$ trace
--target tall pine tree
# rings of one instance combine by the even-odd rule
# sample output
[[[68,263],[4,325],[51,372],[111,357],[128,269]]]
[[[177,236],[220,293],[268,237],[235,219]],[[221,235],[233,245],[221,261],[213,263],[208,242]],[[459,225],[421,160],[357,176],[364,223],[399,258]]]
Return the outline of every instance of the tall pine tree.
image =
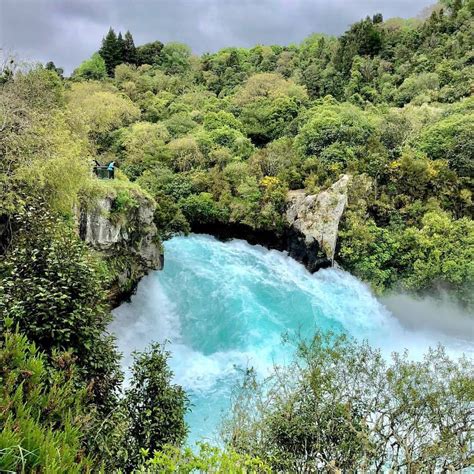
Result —
[[[102,46],[99,51],[100,56],[104,59],[106,66],[107,73],[109,76],[113,76],[115,67],[122,62],[121,53],[120,49],[121,49],[118,39],[113,28],[110,28],[109,31],[105,37],[102,42]]]
[[[132,34],[127,30],[124,37],[123,58],[123,62],[130,64],[137,64],[137,53]]]
[[[120,31],[117,37],[117,43],[118,57],[119,61],[118,64],[125,62],[124,57],[124,47],[125,45],[123,37],[121,32]]]

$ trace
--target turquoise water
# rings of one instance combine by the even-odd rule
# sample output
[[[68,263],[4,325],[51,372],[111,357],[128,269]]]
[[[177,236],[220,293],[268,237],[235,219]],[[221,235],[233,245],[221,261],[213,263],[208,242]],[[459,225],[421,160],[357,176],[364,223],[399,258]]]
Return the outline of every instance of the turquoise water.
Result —
[[[283,333],[310,337],[317,330],[340,332],[345,331],[358,338],[367,339],[387,353],[395,349],[410,348],[415,357],[439,340],[434,335],[405,330],[363,283],[344,271],[332,269],[322,270],[312,276],[302,266],[282,252],[272,251],[237,240],[224,243],[206,235],[195,235],[188,237],[176,237],[165,243],[165,266],[163,271],[155,272],[144,278],[131,302],[124,304],[114,311],[115,320],[111,328],[117,335],[119,348],[124,354],[124,367],[129,365],[131,351],[144,349],[151,341],[166,342],[173,355],[170,364],[175,374],[175,380],[187,390],[193,404],[192,412],[188,416],[191,442],[204,437],[213,441],[223,414],[228,408],[232,389],[246,368],[253,367],[263,376],[276,364],[283,364],[291,358],[292,347],[281,343]]]

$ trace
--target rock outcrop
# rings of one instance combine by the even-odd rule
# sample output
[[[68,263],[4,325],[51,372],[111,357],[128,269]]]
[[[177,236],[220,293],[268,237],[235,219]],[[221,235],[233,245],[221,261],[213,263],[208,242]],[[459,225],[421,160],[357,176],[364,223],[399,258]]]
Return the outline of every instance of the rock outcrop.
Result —
[[[131,196],[121,205],[119,196],[123,196],[123,192],[109,189],[104,197],[96,198],[94,202],[80,208],[78,213],[79,235],[91,248],[99,252],[104,256],[113,280],[110,297],[113,306],[118,305],[132,294],[141,278],[151,270],[157,270],[163,268],[163,254],[157,228],[153,221],[156,204],[152,199],[136,190],[126,190]]]
[[[247,225],[235,223],[229,224],[206,224],[194,225],[192,230],[197,233],[208,233],[224,241],[233,238],[245,239],[249,243],[255,245],[262,245],[268,248],[287,252],[290,256],[304,265],[311,272],[334,265],[334,259],[339,223],[347,202],[347,195],[350,179],[349,175],[344,175],[328,189],[318,194],[309,195],[303,190],[290,191],[287,198],[286,227],[280,231],[254,229]]]
[[[338,233],[339,223],[347,203],[347,194],[350,181],[349,175],[343,175],[339,180],[326,190],[318,194],[309,195],[303,190],[290,191],[288,195],[288,204],[286,216],[289,227],[289,234],[288,251],[291,256],[305,264],[310,271],[315,271],[320,268],[333,265]]]

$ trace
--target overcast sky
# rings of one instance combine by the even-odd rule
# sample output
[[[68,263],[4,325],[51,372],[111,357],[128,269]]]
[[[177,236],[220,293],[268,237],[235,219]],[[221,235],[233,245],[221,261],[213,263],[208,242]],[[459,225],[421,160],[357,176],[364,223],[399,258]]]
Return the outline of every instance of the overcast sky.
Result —
[[[17,53],[24,60],[45,62],[51,59],[69,73],[82,61],[99,48],[100,42],[110,26],[124,32],[128,29],[132,32],[136,44],[157,40],[164,42],[177,41],[187,43],[198,54],[228,46],[251,46],[257,44],[282,44],[297,43],[313,32],[323,32],[329,34],[342,34],[352,22],[380,11],[387,18],[396,16],[407,17],[415,16],[435,0],[0,0],[0,45],[4,50]]]

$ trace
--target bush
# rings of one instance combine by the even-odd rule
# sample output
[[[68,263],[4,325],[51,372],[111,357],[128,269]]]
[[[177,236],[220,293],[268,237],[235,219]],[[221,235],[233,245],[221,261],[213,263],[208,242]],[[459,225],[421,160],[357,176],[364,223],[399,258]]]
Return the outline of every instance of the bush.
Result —
[[[121,379],[117,355],[113,340],[105,331],[112,317],[107,307],[106,277],[99,262],[90,256],[85,244],[80,240],[72,228],[53,217],[44,210],[39,211],[30,208],[25,215],[18,217],[20,221],[18,234],[0,266],[1,281],[0,290],[0,325],[10,318],[42,351],[51,356],[55,350],[72,352],[77,361],[78,371],[82,379],[89,383],[96,402],[102,405],[112,396]]]
[[[422,73],[406,78],[398,89],[395,94],[396,101],[399,106],[401,106],[411,101],[422,101],[416,105],[419,105],[424,102],[431,102],[432,99],[436,98],[436,93],[439,89],[439,76],[435,73]]]
[[[296,138],[295,144],[300,153],[307,156],[313,155],[318,156],[329,146],[345,147],[344,156],[347,156],[347,149],[366,146],[369,138],[374,132],[374,126],[366,113],[349,104],[333,105],[328,104],[315,107],[310,113],[308,122],[301,128],[300,132]]]
[[[288,367],[276,367],[272,376],[264,382],[259,383],[251,370],[234,401],[232,414],[225,427],[226,439],[232,449],[253,456],[259,457],[277,472],[335,472],[339,470],[368,471],[386,470],[416,472],[438,472],[446,466],[454,470],[461,470],[472,464],[472,398],[474,382],[471,376],[474,366],[467,357],[454,361],[449,358],[442,347],[430,349],[420,362],[411,361],[406,354],[393,353],[391,361],[386,361],[378,350],[345,337],[317,334],[312,341],[298,343],[297,359]]]
[[[472,155],[472,151],[474,148],[474,124],[473,113],[464,115],[454,114],[436,123],[422,132],[419,144],[419,148],[428,154],[431,159],[447,159],[451,168],[455,170],[460,176],[474,177],[474,161]]]
[[[78,68],[74,70],[72,77],[76,79],[95,80],[101,80],[107,77],[106,65],[104,60],[99,53],[94,53],[91,58],[81,63],[81,64]]]
[[[146,352],[134,354],[134,362],[131,369],[132,375],[130,386],[125,393],[124,405],[129,423],[127,442],[130,466],[134,466],[139,462],[140,448],[145,447],[151,453],[162,448],[168,444],[176,446],[180,446],[186,438],[188,430],[184,417],[189,408],[189,401],[183,389],[171,382],[173,375],[167,363],[171,354],[158,344],[154,342]]]
[[[172,199],[162,193],[155,195],[155,199],[157,202],[157,207],[155,212],[154,221],[158,229],[161,240],[165,240],[179,234],[188,234],[190,231],[190,226],[178,205],[174,203]]]
[[[185,217],[190,223],[201,224],[207,224],[221,222],[225,219],[225,213],[213,199],[212,195],[209,193],[201,193],[197,195],[194,194],[179,201],[179,205]]]
[[[204,443],[199,443],[199,451],[196,453],[189,448],[182,450],[172,446],[165,446],[162,451],[155,452],[153,457],[148,460],[141,466],[140,471],[149,474],[157,473],[164,474],[201,472],[201,473],[263,474],[271,472],[270,468],[262,461],[258,458],[254,458],[248,455],[238,453],[230,449],[220,449]],[[142,453],[147,456],[150,450],[143,450]]]
[[[86,391],[84,386],[78,390],[73,361],[70,353],[54,353],[53,366],[49,366],[46,359],[38,350],[35,344],[28,341],[26,336],[6,330],[0,342],[0,424],[2,428],[0,435],[0,472],[55,472],[74,473],[89,472],[92,467],[92,459],[83,453],[82,444],[87,433],[88,421],[85,406]]]
[[[400,264],[404,270],[403,284],[409,289],[417,291],[430,289],[436,284],[454,291],[462,302],[473,307],[474,303],[474,297],[472,293],[474,282],[474,222],[467,218],[453,220],[447,213],[432,211],[424,215],[421,228],[408,228],[405,232],[401,243]]]
[[[82,122],[82,126],[86,128],[90,136],[98,145],[105,146],[107,145],[108,134],[114,130],[129,124],[137,120],[140,116],[140,109],[126,96],[116,93],[111,89],[99,83],[90,82],[84,83],[73,83],[70,88],[67,94],[68,104],[68,109],[78,121]]]
[[[203,163],[204,158],[199,148],[197,141],[192,137],[188,136],[188,137],[179,138],[174,140],[169,143],[168,147],[171,153],[173,165],[177,171],[188,171],[194,168],[200,167]]]

